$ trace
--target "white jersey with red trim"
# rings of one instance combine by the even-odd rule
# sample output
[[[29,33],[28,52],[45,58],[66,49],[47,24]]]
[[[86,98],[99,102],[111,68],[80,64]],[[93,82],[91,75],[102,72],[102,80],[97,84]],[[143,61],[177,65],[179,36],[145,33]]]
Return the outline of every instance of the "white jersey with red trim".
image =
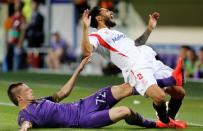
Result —
[[[122,72],[125,82],[130,84],[131,86],[136,88],[136,91],[140,94],[144,96],[146,91],[151,85],[156,84],[157,84],[156,79],[162,79],[171,76],[172,70],[172,69],[165,65],[160,61],[156,60],[155,55],[156,57],[156,52],[151,48],[145,45],[139,46],[135,46],[134,40],[133,40],[129,38],[124,34],[120,32],[115,30],[111,30],[107,28],[103,28],[94,33],[90,34],[89,37],[90,44],[92,44],[94,48],[94,51],[109,59],[109,60],[122,70]]]
[[[151,66],[150,63],[150,61],[155,59],[155,57],[156,53],[149,47],[145,45],[137,47],[138,46],[135,46],[134,40],[133,40],[129,38],[124,34],[120,32],[115,30],[111,30],[107,28],[103,28],[89,35],[89,40],[91,45],[92,44],[96,52],[107,58],[118,67],[122,70],[132,68],[132,66],[135,66],[134,69],[136,68],[137,69],[146,67]]]

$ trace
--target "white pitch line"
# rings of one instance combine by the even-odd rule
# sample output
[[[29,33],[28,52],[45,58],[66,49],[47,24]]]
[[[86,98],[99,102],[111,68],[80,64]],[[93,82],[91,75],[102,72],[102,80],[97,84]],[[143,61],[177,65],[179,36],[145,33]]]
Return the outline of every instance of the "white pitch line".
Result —
[[[201,124],[194,123],[188,122],[188,125],[192,126],[203,127],[203,125]]]
[[[16,106],[14,104],[6,102],[0,102],[0,105],[7,106]]]
[[[188,96],[187,98],[187,96],[183,99],[192,100],[203,100],[203,98],[201,97],[194,97]]]

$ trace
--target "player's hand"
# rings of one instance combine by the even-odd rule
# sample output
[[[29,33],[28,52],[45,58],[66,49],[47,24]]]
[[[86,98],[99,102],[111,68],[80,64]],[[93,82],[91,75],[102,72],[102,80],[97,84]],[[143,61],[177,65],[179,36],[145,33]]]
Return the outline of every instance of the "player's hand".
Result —
[[[89,10],[87,9],[85,10],[84,11],[82,16],[82,20],[83,26],[86,30],[90,25],[91,16],[89,16]]]
[[[149,18],[148,29],[151,30],[152,30],[156,27],[158,19],[159,19],[160,15],[158,12],[155,12],[151,14],[150,13]]]
[[[28,131],[28,128],[27,127],[23,127],[18,131]]]
[[[79,68],[80,72],[81,71],[84,69],[85,65],[91,61],[91,55],[86,57],[81,61],[81,62],[78,68]]]

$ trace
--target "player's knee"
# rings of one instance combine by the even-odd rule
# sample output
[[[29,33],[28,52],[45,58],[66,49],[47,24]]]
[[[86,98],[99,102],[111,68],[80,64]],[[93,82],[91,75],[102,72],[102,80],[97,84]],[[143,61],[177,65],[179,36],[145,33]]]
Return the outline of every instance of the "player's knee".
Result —
[[[131,114],[131,110],[127,107],[123,106],[119,108],[118,113],[122,115],[124,118],[130,116]]]
[[[182,88],[180,88],[179,92],[178,90],[178,95],[176,96],[178,100],[179,99],[183,99],[185,97],[186,93],[184,89]]]
[[[126,86],[127,87],[122,87],[124,88],[123,92],[124,90],[124,95],[127,96],[133,95],[132,94],[133,90],[133,86],[132,88],[128,83]]]
[[[154,98],[154,102],[158,104],[161,103],[165,102],[165,96],[166,96],[164,92],[157,94]]]
[[[181,89],[179,94],[180,98],[184,98],[186,94],[185,90],[183,88]]]
[[[126,84],[123,84],[120,86],[121,92],[123,95],[123,97],[126,97],[132,95],[133,86],[132,88],[129,84],[125,83]]]

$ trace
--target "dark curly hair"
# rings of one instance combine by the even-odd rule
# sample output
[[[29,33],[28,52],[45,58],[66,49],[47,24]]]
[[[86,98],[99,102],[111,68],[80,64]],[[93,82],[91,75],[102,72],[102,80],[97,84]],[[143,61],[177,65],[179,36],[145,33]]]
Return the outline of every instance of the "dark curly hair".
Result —
[[[97,16],[100,15],[100,9],[102,8],[98,7],[95,7],[91,10],[90,11],[89,16],[91,16],[91,21],[90,26],[94,28],[97,28],[98,24],[97,20],[96,19]]]

